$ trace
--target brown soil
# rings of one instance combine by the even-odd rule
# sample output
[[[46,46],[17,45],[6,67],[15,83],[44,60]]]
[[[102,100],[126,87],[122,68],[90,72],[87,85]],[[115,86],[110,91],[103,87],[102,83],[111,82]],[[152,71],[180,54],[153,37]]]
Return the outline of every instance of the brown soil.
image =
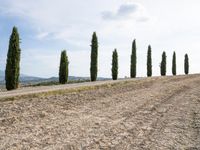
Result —
[[[79,91],[69,92],[59,94],[31,97],[26,96],[14,101],[5,101],[0,102],[0,149],[43,149],[84,150],[105,149],[113,150],[162,149],[200,149],[200,75],[193,75],[189,76],[166,77],[150,78],[143,80],[120,82],[118,84]]]

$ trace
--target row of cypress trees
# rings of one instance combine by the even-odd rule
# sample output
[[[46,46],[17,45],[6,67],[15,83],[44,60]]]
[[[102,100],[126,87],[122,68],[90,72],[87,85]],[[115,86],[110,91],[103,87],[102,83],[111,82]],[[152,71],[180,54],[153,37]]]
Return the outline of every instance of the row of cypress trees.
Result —
[[[136,53],[136,41],[135,38],[132,44],[132,48],[131,61],[130,72],[130,76],[131,78],[135,78],[136,76],[136,65],[137,61],[135,60],[137,60]],[[150,45],[148,46],[147,57],[147,77],[151,77],[152,75],[152,50]],[[166,54],[165,50],[162,54],[162,59],[160,65],[160,72],[161,76],[165,76],[166,74],[166,62],[167,64],[166,59]],[[188,54],[185,54],[184,66],[184,70],[185,74],[188,74],[189,72],[189,61]],[[172,74],[175,75],[176,75],[176,54],[174,51],[173,55],[172,64]]]
[[[91,52],[91,67],[90,69],[91,81],[96,81],[97,77],[98,65],[97,67],[98,61],[98,42],[97,37],[95,32],[94,31],[92,39]],[[136,76],[137,64],[136,45],[136,41],[135,38],[132,44],[131,62],[130,69],[130,76],[131,78],[135,78]],[[116,48],[113,52],[112,59],[112,70],[111,68],[112,74],[112,78],[113,80],[117,80],[118,74],[118,54]],[[150,44],[148,47],[147,56],[147,76],[150,77],[152,76],[152,52]],[[160,72],[161,76],[165,76],[166,74],[166,65],[167,63],[166,56],[167,58],[165,50],[162,55],[162,60],[160,64]],[[187,53],[185,56],[184,64],[184,68],[185,74],[188,74],[189,72],[189,59]],[[173,55],[172,66],[172,74],[175,75],[176,75],[176,54],[174,51]]]
[[[131,63],[131,78],[135,78],[136,76],[136,40],[134,40],[132,46]],[[147,57],[147,77],[151,77],[152,75],[152,50],[150,45],[148,46]],[[162,59],[160,65],[160,72],[161,76],[165,76],[166,74],[167,68],[166,70],[167,59],[166,61],[167,55],[166,57],[166,53],[165,50],[162,54]],[[188,54],[185,54],[184,65],[184,71],[186,75],[189,73],[189,61]],[[176,54],[174,51],[173,55],[172,64],[172,74],[175,75],[176,75]]]
[[[17,28],[13,27],[12,33],[10,37],[8,51],[7,56],[7,60],[5,73],[6,89],[8,90],[12,90],[18,88],[19,84],[20,64],[20,57],[21,53],[20,44],[20,40]],[[96,81],[97,79],[98,65],[98,39],[95,31],[92,36],[91,45],[91,56],[90,71],[90,75],[91,81]],[[62,85],[63,84],[67,83],[68,79],[68,72],[69,72],[68,68],[69,62],[66,50],[62,50],[60,59],[59,76],[59,81]],[[130,69],[130,77],[135,79],[136,75],[137,65],[136,44],[136,40],[134,40],[132,44],[131,62]],[[117,50],[116,48],[113,52],[112,57],[112,66],[111,70],[112,74],[112,78],[113,80],[117,80],[118,76],[118,55]],[[147,76],[150,77],[152,76],[152,58],[151,54],[152,52],[150,44],[148,47],[147,58]],[[166,75],[166,54],[164,51],[162,55],[162,60],[160,66],[161,75],[164,76]],[[189,74],[189,59],[187,53],[185,56],[184,66],[185,74]],[[172,66],[172,74],[176,76],[176,55],[175,51],[173,55]]]
[[[95,81],[97,80],[98,62],[98,41],[96,33],[94,32],[92,37],[91,46],[91,56],[90,73],[91,81]],[[69,64],[67,55],[65,50],[61,52],[60,68],[59,73],[59,81],[61,84],[65,84],[67,82],[68,76],[68,64]],[[131,78],[135,78],[136,76],[136,65],[137,61],[136,52],[136,40],[134,40],[132,44],[131,64],[130,67],[130,76]],[[117,80],[118,76],[118,55],[117,50],[116,48],[113,52],[112,57],[112,66],[111,70],[112,74],[112,78],[113,80]],[[150,44],[148,47],[147,56],[147,77],[151,77],[152,75],[152,52]],[[165,50],[162,54],[162,60],[160,64],[160,72],[161,76],[165,76],[166,74],[166,63],[167,65],[166,58],[166,54]],[[174,51],[173,55],[172,64],[172,74],[175,75],[176,75],[176,54]],[[187,53],[185,56],[184,65],[185,74],[188,74],[189,72],[189,61]]]
[[[165,50],[162,54],[162,60],[160,66],[160,70],[161,76],[165,76],[166,74],[166,69],[167,71],[166,66],[166,62],[167,64],[166,60],[167,56],[166,57],[166,53]],[[189,61],[188,54],[185,54],[184,65],[184,73],[187,75],[189,72]],[[177,74],[176,67],[176,54],[174,51],[172,61],[172,75],[176,75]]]

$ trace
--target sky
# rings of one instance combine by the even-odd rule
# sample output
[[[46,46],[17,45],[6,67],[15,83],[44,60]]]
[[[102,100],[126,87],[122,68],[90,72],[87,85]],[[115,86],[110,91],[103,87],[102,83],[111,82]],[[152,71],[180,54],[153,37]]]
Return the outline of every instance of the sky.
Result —
[[[22,51],[21,56],[21,73],[34,76],[43,77],[47,77],[58,76],[58,71],[61,51],[66,49],[69,59],[69,75],[76,76],[89,76],[91,44],[92,33],[95,31],[97,33],[99,45],[98,68],[98,76],[105,77],[111,77],[111,64],[112,52],[116,47],[119,57],[119,77],[130,76],[130,60],[132,41],[136,38],[137,50],[137,77],[146,76],[146,58],[148,45],[150,44],[152,48],[153,76],[161,75],[159,65],[161,61],[162,52],[165,51],[167,55],[167,74],[171,76],[172,56],[174,51],[176,51],[177,59],[177,74],[184,74],[184,55],[188,52],[190,64],[190,73],[196,73],[200,72],[198,64],[200,55],[200,8],[200,0],[106,0],[37,0],[0,0],[0,70],[5,70],[7,52],[9,39],[13,26],[17,26],[20,36],[21,42],[20,46]]]

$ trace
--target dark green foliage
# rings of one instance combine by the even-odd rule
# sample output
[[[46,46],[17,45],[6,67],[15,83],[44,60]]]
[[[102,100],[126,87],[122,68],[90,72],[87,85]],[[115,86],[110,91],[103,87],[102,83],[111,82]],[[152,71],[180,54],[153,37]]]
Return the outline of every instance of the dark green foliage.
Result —
[[[98,65],[98,40],[96,34],[96,32],[94,32],[92,37],[92,41],[90,42],[92,42],[91,47],[91,60],[90,69],[90,73],[91,81],[96,81],[97,77]]]
[[[112,78],[113,80],[117,80],[118,76],[118,54],[116,48],[113,52],[112,59],[112,70],[111,68],[112,72]]]
[[[18,31],[16,27],[13,27],[12,33],[10,37],[9,46],[7,56],[7,61],[5,73],[6,87],[7,90],[12,90],[18,88],[19,84],[20,66],[20,56],[21,52],[20,45],[19,46],[20,41]]]
[[[66,55],[66,50],[63,50],[61,53],[60,63],[59,72],[59,83],[63,84],[67,83],[68,79],[68,67],[69,63],[67,53]]]
[[[151,47],[149,44],[148,48],[147,57],[147,76],[150,77],[152,76],[152,62],[151,51]]]
[[[176,53],[174,51],[173,55],[172,66],[172,74],[175,75],[176,75]]]
[[[161,76],[166,76],[166,54],[164,51],[162,55],[162,60],[160,66]]]
[[[134,40],[132,44],[132,48],[131,61],[131,65],[130,74],[131,78],[135,78],[136,76],[136,62],[137,62],[136,58],[137,60],[136,55],[136,40]]]
[[[184,71],[186,75],[189,73],[189,61],[188,54],[185,54],[184,67]]]

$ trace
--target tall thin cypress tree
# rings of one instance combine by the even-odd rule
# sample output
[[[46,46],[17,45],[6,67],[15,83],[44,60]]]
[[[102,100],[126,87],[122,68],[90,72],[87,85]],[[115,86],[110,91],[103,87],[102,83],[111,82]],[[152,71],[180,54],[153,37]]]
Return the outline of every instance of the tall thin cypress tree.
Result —
[[[175,75],[176,75],[176,53],[174,51],[173,55],[172,66],[172,74]]]
[[[131,65],[130,74],[131,78],[135,78],[136,76],[136,65],[137,61],[136,58],[137,60],[136,53],[136,41],[135,38],[132,44],[132,48],[131,61]]]
[[[17,28],[15,27],[13,27],[12,33],[10,37],[9,46],[7,56],[7,61],[5,73],[6,89],[8,90],[12,90],[18,88],[19,84],[20,68],[20,57],[21,51],[19,43],[20,43],[20,40]]]
[[[148,48],[147,57],[147,76],[150,77],[152,76],[152,62],[151,51],[151,47],[149,44]]]
[[[185,54],[184,67],[184,71],[186,75],[189,73],[189,61],[188,54]]]
[[[118,76],[118,54],[116,48],[113,52],[112,57],[112,70],[111,68],[112,72],[112,78],[113,80],[117,80]]]
[[[91,44],[92,42],[91,47],[91,60],[90,69],[90,73],[91,81],[96,81],[97,77],[98,65],[98,40],[96,34],[96,32],[93,33]]]
[[[63,50],[61,53],[60,63],[59,72],[59,83],[63,84],[67,83],[68,79],[68,63],[69,65],[68,57],[66,51],[67,50]]]
[[[161,67],[160,65],[161,72],[161,76],[166,76],[166,54],[167,53],[163,52],[162,56]]]

